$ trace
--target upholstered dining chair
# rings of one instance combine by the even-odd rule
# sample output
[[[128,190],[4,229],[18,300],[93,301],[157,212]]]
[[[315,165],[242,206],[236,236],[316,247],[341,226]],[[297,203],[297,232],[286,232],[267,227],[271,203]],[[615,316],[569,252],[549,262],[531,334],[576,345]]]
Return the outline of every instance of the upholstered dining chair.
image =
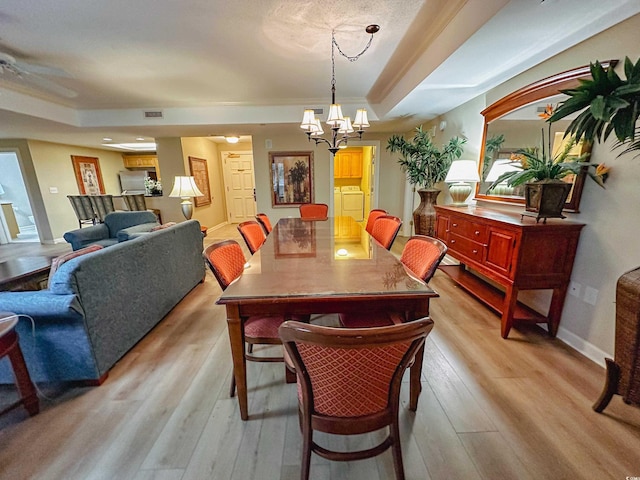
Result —
[[[397,217],[389,215],[382,215],[375,220],[372,228],[371,235],[378,243],[388,250],[390,250],[402,224],[402,220]]]
[[[302,219],[315,220],[322,220],[327,219],[328,211],[328,205],[323,203],[311,203],[309,204],[301,204],[299,207],[300,215]]]
[[[309,479],[311,452],[333,461],[351,461],[374,457],[391,447],[396,479],[404,480],[404,472],[398,422],[399,398],[403,373],[411,363],[433,327],[432,319],[424,318],[414,322],[386,327],[358,329],[345,329],[287,321],[278,328],[289,359],[295,368],[298,383],[299,417],[303,440],[300,479],[305,480]],[[315,443],[313,436],[314,431],[343,435],[369,433],[389,426],[389,434],[380,444],[367,449],[355,451],[331,451]]]
[[[79,222],[79,228],[86,224],[95,225],[96,219],[90,199],[88,195],[68,195],[70,202]]]
[[[387,214],[386,210],[380,209],[372,209],[369,213],[365,229],[370,235],[372,232],[373,226],[375,222],[375,220],[381,216],[387,215]]]
[[[406,243],[403,249],[400,260],[403,265],[414,275],[426,283],[430,281],[442,260],[446,254],[447,250],[447,246],[438,239],[421,235],[414,235]],[[405,320],[401,318],[393,318],[384,313],[369,314],[351,313],[340,313],[339,318],[342,327],[353,328],[388,326]]]
[[[266,240],[266,235],[261,225],[256,220],[250,220],[245,222],[240,223],[237,228],[244,240],[249,250],[252,255],[259,249]]]
[[[244,254],[239,244],[234,240],[226,240],[212,244],[205,248],[203,255],[206,262],[223,291],[243,273],[245,262]],[[244,332],[245,340],[249,345],[245,358],[250,361],[263,362],[283,362],[283,356],[257,356],[253,354],[253,344],[282,344],[277,329],[284,321],[286,317],[279,315],[266,315],[264,316],[252,316],[244,321]],[[230,389],[230,396],[235,396],[235,378],[233,374]],[[308,321],[308,316],[292,317],[300,320]]]
[[[92,207],[98,222],[103,223],[106,216],[108,214],[115,211],[113,199],[113,195],[89,195]]]
[[[260,223],[264,230],[267,235],[272,231],[272,226],[269,217],[264,213],[258,213],[256,216],[256,220]]]

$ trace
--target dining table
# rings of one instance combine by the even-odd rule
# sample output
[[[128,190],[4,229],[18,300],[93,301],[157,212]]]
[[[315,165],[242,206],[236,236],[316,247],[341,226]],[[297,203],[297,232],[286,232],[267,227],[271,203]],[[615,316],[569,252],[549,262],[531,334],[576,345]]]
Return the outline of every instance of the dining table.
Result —
[[[223,292],[216,303],[225,306],[241,420],[249,419],[248,406],[244,331],[243,321],[250,316],[267,314],[302,315],[346,313],[368,314],[388,314],[403,321],[411,321],[429,315],[429,300],[439,295],[407,269],[396,256],[376,242],[352,217],[330,217],[324,220],[304,220],[300,218],[283,218],[278,221],[264,243],[246,264],[243,274]],[[410,409],[416,411],[421,386],[420,380],[424,346],[418,353],[410,371]]]

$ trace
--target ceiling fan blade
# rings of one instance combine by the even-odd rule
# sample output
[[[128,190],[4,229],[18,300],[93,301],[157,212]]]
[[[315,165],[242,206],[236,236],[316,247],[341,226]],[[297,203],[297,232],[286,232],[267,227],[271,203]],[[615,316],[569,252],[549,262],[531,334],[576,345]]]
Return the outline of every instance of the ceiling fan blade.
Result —
[[[27,84],[57,95],[69,98],[76,98],[78,93],[57,83],[24,70],[22,70],[19,77]]]
[[[14,66],[22,72],[27,72],[31,74],[44,75],[48,75],[65,78],[72,78],[72,75],[64,70],[59,68],[27,63],[20,61],[15,61]]]

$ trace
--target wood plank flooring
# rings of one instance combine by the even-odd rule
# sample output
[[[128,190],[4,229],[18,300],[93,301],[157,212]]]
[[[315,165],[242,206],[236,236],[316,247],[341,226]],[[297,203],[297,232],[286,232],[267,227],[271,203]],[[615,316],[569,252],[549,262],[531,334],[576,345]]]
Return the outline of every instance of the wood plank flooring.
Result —
[[[151,332],[114,367],[102,387],[70,388],[42,384],[41,413],[30,419],[21,408],[0,416],[0,479],[115,479],[152,480],[230,479],[289,480],[299,478],[300,446],[295,385],[285,385],[282,363],[248,363],[250,421],[240,421],[236,399],[228,396],[231,366],[224,308],[213,304],[221,291],[211,274],[199,285]],[[427,340],[423,377],[423,390],[416,413],[407,410],[408,384],[403,385],[400,417],[405,470],[408,479],[546,479],[619,479],[640,475],[640,410],[615,397],[603,415],[590,410],[604,383],[603,369],[536,327],[516,326],[506,341],[500,337],[500,319],[438,271],[431,284],[441,295],[431,303],[435,328]],[[350,463],[329,462],[313,455],[311,473],[313,479],[385,480],[394,478],[390,452],[376,458]],[[383,432],[349,437],[318,435],[317,441],[334,448],[360,448],[373,445]],[[243,243],[233,225],[210,232],[204,243],[232,237]],[[0,405],[16,399],[14,386],[1,386]],[[400,250],[402,239],[398,238],[393,250]],[[1,245],[0,257],[11,254]],[[318,321],[332,323],[328,315]]]

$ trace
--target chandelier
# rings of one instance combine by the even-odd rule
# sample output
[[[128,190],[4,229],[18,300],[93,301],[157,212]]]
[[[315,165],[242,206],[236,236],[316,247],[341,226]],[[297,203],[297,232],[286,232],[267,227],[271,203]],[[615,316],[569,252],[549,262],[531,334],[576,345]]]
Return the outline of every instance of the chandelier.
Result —
[[[372,43],[373,36],[381,28],[377,25],[368,25],[365,30],[371,35],[367,44],[361,52],[354,56],[349,56],[342,52],[335,38],[335,31],[332,31],[332,47],[331,56],[332,68],[331,95],[332,99],[326,123],[331,128],[331,140],[323,138],[324,131],[320,122],[316,117],[314,109],[305,109],[300,127],[306,132],[309,141],[314,140],[316,145],[323,142],[328,145],[328,150],[334,155],[341,148],[346,147],[348,139],[353,138],[361,139],[365,128],[369,127],[366,108],[358,108],[353,122],[349,116],[343,116],[340,104],[336,104],[335,93],[335,49],[352,63],[358,60],[360,56],[366,52]]]

